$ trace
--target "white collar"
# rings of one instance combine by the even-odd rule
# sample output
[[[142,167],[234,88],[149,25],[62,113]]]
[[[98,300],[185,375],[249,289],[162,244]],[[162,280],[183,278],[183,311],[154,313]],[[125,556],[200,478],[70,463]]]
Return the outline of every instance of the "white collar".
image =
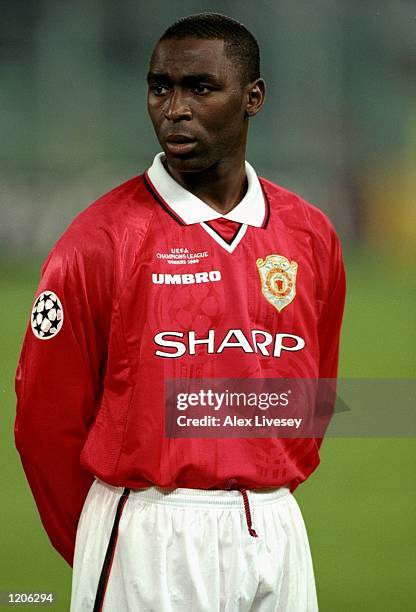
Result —
[[[228,219],[243,224],[259,227],[264,225],[268,212],[261,184],[253,167],[245,160],[246,175],[248,180],[248,188],[244,197],[229,213],[222,215],[178,183],[171,177],[162,164],[163,151],[155,156],[152,166],[146,171],[145,176],[152,189],[162,205],[168,208],[168,210],[184,224],[199,223],[221,218]]]

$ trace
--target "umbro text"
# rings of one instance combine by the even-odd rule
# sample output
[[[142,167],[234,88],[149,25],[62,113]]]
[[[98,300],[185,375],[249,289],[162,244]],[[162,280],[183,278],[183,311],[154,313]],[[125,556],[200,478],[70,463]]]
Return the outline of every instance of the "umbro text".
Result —
[[[200,272],[184,274],[155,273],[152,274],[152,282],[155,284],[189,284],[213,282],[221,280],[221,275],[220,271],[215,270],[207,272]]]

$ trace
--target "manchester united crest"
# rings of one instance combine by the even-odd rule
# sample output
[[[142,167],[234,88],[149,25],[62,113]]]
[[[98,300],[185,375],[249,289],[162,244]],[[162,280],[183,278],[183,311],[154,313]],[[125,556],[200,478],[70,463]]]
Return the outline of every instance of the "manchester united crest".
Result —
[[[264,260],[260,258],[256,262],[261,281],[262,292],[265,297],[279,312],[292,302],[296,294],[296,280],[298,265],[294,260],[290,262],[287,258],[283,256],[275,254],[267,255]]]

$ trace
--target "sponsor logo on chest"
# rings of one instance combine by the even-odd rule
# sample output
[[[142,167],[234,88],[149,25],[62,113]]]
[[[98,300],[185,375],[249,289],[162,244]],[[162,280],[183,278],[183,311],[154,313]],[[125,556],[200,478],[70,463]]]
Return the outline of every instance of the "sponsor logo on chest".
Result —
[[[217,270],[206,272],[200,272],[181,274],[157,273],[152,273],[152,282],[155,284],[165,284],[169,285],[186,284],[195,284],[213,282],[221,280],[221,273]]]
[[[154,336],[154,343],[159,347],[155,352],[156,356],[168,358],[176,358],[186,355],[196,355],[197,348],[202,348],[207,354],[220,354],[226,351],[241,351],[245,353],[258,353],[265,356],[281,357],[284,352],[296,352],[302,350],[306,344],[302,337],[288,333],[270,333],[263,330],[253,329],[247,336],[242,329],[229,329],[224,336],[218,337],[215,329],[209,329],[206,336],[200,337],[192,330],[186,333],[177,331],[162,331]]]

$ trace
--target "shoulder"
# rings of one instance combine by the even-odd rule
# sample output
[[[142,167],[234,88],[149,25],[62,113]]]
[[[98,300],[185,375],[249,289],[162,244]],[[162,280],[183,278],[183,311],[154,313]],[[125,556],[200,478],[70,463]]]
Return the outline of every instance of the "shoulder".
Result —
[[[277,230],[291,233],[295,244],[308,244],[310,255],[315,264],[318,284],[321,294],[326,296],[330,292],[324,287],[333,286],[332,277],[344,277],[344,268],[341,242],[332,222],[320,209],[307,201],[297,194],[263,178],[259,178],[270,205],[270,224],[276,224]]]
[[[80,253],[117,248],[118,242],[133,235],[136,242],[141,232],[144,233],[155,211],[152,199],[145,185],[142,175],[132,178],[107,192],[90,204],[74,218],[54,245],[52,251],[74,253],[74,247]]]
[[[271,218],[275,218],[277,222],[282,223],[291,230],[309,233],[314,241],[326,245],[331,248],[334,243],[339,243],[339,239],[337,233],[333,224],[326,214],[316,206],[307,201],[299,195],[277,184],[262,177],[259,178],[270,205]]]
[[[144,183],[143,174],[133,178],[116,187],[103,195],[89,205],[75,217],[64,234],[69,234],[74,238],[82,238],[86,235],[112,235],[116,236],[119,232],[123,232],[131,226],[136,227],[146,222],[154,212],[154,206]]]
[[[315,268],[318,299],[323,303],[337,298],[342,302],[345,298],[345,273],[341,242],[331,221],[320,209],[305,200],[297,194],[265,179],[259,178],[270,205],[270,223],[277,224],[277,231],[283,231],[291,234],[295,244],[306,244]]]
[[[125,182],[98,198],[76,216],[52,247],[42,267],[42,274],[47,270],[60,270],[61,274],[70,271],[91,277],[105,274],[122,282],[123,277],[133,263],[155,211],[153,200],[146,188],[142,174]]]

